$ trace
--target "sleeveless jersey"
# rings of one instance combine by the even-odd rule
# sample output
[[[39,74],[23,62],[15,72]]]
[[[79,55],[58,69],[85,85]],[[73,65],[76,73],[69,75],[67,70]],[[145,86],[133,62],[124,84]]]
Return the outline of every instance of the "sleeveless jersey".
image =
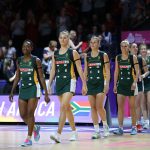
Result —
[[[144,79],[144,91],[146,92],[150,91],[150,74],[145,78]],[[150,72],[150,57],[149,55],[146,59],[147,67],[148,65],[148,69]]]
[[[104,52],[99,51],[98,56],[94,57],[91,56],[91,51],[89,54],[88,52],[87,59],[88,75],[87,85],[88,91],[87,90],[87,95],[95,95],[101,93],[105,92],[104,91],[105,74],[104,61]]]
[[[144,72],[143,67],[143,58],[141,56],[137,56],[139,67],[139,72],[141,76]],[[141,82],[138,78],[137,86],[138,84],[138,92],[143,92],[144,90],[144,84],[143,79]]]
[[[63,54],[59,54],[59,50],[55,51],[54,55],[55,59],[55,65],[56,71],[55,69],[56,81],[56,93],[60,95],[63,94],[63,93],[68,91],[69,93],[68,89],[71,89],[72,84],[71,86],[70,84],[71,80],[75,80],[73,81],[76,82],[76,78],[74,70],[73,62],[71,61],[69,53],[70,53],[69,50],[71,49],[69,49]]]
[[[102,58],[104,54],[105,53],[100,51],[97,57],[93,57],[92,58],[91,53],[87,56],[88,72],[88,82],[92,83],[93,84],[101,81],[102,83],[105,79],[105,72],[104,65],[104,61],[102,61],[101,56]]]
[[[118,81],[118,85],[120,84],[126,86],[127,86],[128,89],[130,85],[131,86],[134,81],[135,74],[134,73],[134,69],[132,67],[130,60],[130,56],[129,54],[128,59],[124,60],[122,60],[121,56],[123,55],[118,55],[117,59],[119,67],[119,74]]]
[[[29,61],[25,62],[23,61],[23,57],[18,58],[20,59],[19,63],[20,75],[20,82],[21,80],[20,88],[24,89],[27,88],[28,88],[39,83],[37,76],[37,73],[34,67],[33,61],[33,57],[31,57],[31,59]]]

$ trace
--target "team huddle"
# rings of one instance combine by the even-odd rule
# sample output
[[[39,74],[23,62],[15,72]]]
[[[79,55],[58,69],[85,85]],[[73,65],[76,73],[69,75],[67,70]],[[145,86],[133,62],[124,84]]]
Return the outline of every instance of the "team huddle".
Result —
[[[19,109],[21,117],[28,127],[28,133],[27,137],[21,146],[29,146],[33,144],[31,138],[33,133],[35,142],[40,139],[40,126],[35,124],[34,112],[37,106],[38,100],[40,97],[40,84],[45,92],[45,102],[48,103],[50,102],[49,94],[51,94],[51,86],[54,79],[56,80],[56,96],[57,94],[60,102],[60,114],[58,127],[57,131],[54,135],[50,135],[50,139],[57,143],[61,143],[61,134],[67,118],[72,130],[70,141],[76,141],[78,138],[78,134],[76,129],[73,115],[70,104],[71,99],[75,93],[77,76],[75,70],[75,65],[82,82],[82,95],[88,95],[88,99],[91,107],[91,115],[94,127],[94,132],[91,138],[96,139],[100,138],[99,117],[101,118],[103,126],[103,137],[109,137],[109,127],[107,123],[106,111],[103,105],[107,94],[109,90],[110,74],[110,62],[107,54],[99,50],[100,38],[95,36],[91,38],[90,43],[91,52],[84,54],[84,66],[83,70],[82,67],[79,53],[75,50],[69,49],[69,35],[68,31],[61,31],[59,37],[60,49],[55,51],[52,57],[52,66],[50,72],[48,88],[46,87],[45,80],[43,75],[42,66],[40,59],[30,54],[33,49],[33,43],[29,40],[24,41],[22,48],[23,56],[18,58],[17,65],[16,75],[9,98],[12,103],[13,99],[13,93],[18,83],[20,83],[19,94]],[[128,96],[132,121],[131,135],[137,134],[137,131],[142,131],[141,115],[142,113],[144,119],[143,128],[147,129],[149,128],[150,94],[150,76],[149,72],[150,68],[150,56],[146,52],[146,45],[141,45],[140,50],[141,56],[138,56],[138,50],[136,42],[129,46],[129,41],[125,40],[120,43],[121,50],[121,54],[117,56],[115,62],[114,85],[114,91],[117,95],[119,128],[113,132],[118,135],[123,135],[123,128],[124,106],[126,96]]]

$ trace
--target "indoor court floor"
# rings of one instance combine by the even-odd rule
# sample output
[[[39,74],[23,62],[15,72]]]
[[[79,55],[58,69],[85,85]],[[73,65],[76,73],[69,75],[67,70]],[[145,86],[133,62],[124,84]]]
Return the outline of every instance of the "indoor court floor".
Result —
[[[143,132],[133,136],[130,135],[130,129],[125,129],[124,132],[125,132],[123,136],[119,136],[113,135],[112,131],[116,128],[110,128],[110,136],[106,138],[102,138],[94,140],[91,140],[91,136],[93,132],[94,131],[92,126],[80,126],[82,127],[77,126],[77,128],[79,136],[78,141],[71,142],[67,139],[69,139],[69,134],[71,131],[69,126],[65,126],[62,135],[62,143],[60,144],[56,144],[49,139],[50,135],[55,133],[57,129],[57,126],[49,125],[41,125],[41,132],[40,130],[41,137],[39,141],[40,142],[34,142],[34,140],[33,139],[33,145],[29,147],[21,147],[20,145],[25,139],[27,132],[27,127],[22,125],[17,125],[19,126],[13,125],[9,125],[11,126],[5,125],[0,125],[0,149],[5,150],[24,150],[22,149],[29,150],[149,150],[150,148],[150,131],[148,130],[144,130]]]

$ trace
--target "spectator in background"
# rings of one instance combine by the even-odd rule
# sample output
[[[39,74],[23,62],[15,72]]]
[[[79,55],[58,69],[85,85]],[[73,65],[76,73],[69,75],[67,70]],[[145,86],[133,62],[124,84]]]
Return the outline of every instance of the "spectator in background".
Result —
[[[105,42],[105,47],[104,51],[108,54],[109,58],[111,57],[111,51],[112,39],[112,35],[110,31],[108,31],[108,30],[105,25],[106,24],[102,24],[101,28],[102,32],[102,36],[106,43]]]
[[[3,66],[4,52],[4,47],[1,46],[1,42],[0,44],[0,72],[3,72]],[[0,74],[0,80],[3,76],[3,74]]]
[[[99,35],[100,42],[100,46],[99,46],[101,51],[106,51],[107,49],[107,42],[102,35]]]
[[[98,30],[98,26],[94,25],[91,27],[91,31],[92,30],[90,34],[88,34],[88,39],[90,42],[90,39],[94,36],[98,36],[99,35]]]
[[[71,22],[70,17],[66,15],[66,9],[64,8],[63,7],[60,11],[60,15],[56,17],[57,32],[57,34],[58,36],[60,32],[65,30],[69,30],[71,26]]]
[[[45,48],[43,47],[48,44],[49,40],[53,37],[51,37],[52,27],[52,22],[50,18],[49,17],[48,13],[44,13],[41,19],[40,20],[38,28],[39,34],[39,45],[41,48]]]
[[[14,46],[13,48],[13,41],[10,39],[8,42],[8,46],[5,47],[4,54],[3,70],[4,73],[4,71],[7,67],[8,65],[8,61],[10,64],[10,68],[12,69],[13,68],[14,69],[13,72],[15,69],[15,65],[16,57],[16,50]]]
[[[92,0],[80,0],[81,9],[79,10],[81,10],[81,14],[82,18],[87,18],[89,22],[91,20],[89,20],[91,17],[92,12],[91,14],[92,10]]]
[[[92,25],[95,26],[99,26],[100,25],[99,21],[98,16],[97,14],[93,14],[92,17]]]
[[[21,50],[20,52],[22,45],[23,41],[25,37],[25,21],[22,19],[21,18],[20,13],[16,13],[15,19],[12,21],[11,26],[11,34],[14,45],[14,46],[17,50],[17,54],[20,55],[21,55]]]
[[[15,70],[14,66],[12,66],[11,61],[12,60],[6,59],[5,62],[5,66],[3,70],[4,76],[7,82],[4,88],[3,92],[4,94],[8,94],[12,91],[11,90],[13,83],[14,80],[16,75],[14,70]]]
[[[109,32],[105,25],[104,23],[101,27],[102,35],[103,37],[106,41],[108,45],[108,46],[112,44],[112,35],[110,31]]]
[[[43,56],[42,65],[46,81],[46,85],[48,88],[48,82],[50,74],[51,67],[52,61],[52,55],[53,55],[55,50],[57,50],[57,42],[55,41],[50,41],[48,47],[45,47],[43,52]],[[54,87],[53,89],[54,85],[54,81],[53,83],[52,88],[52,93],[54,93]]]
[[[112,33],[113,33],[117,32],[115,31],[116,29],[116,25],[113,19],[111,14],[109,13],[107,13],[105,18],[105,22],[104,23],[106,27],[106,29]]]
[[[139,2],[137,2],[136,5],[135,12],[130,15],[131,18],[130,19],[131,23],[130,24],[131,27],[136,25],[142,21],[145,17],[145,10],[144,6],[141,6],[143,5]]]
[[[7,19],[5,14],[1,13],[0,14],[0,42],[4,43],[8,40],[9,34],[9,24],[7,24]]]
[[[106,0],[93,0],[94,2],[94,10],[95,14],[97,14],[99,18],[100,23],[102,23],[104,19],[106,8],[105,10]]]
[[[34,41],[32,42],[36,44],[37,40],[37,35],[38,31],[37,26],[37,22],[35,18],[35,16],[32,10],[30,8],[27,12],[26,23],[26,38],[32,40],[30,41]]]
[[[76,38],[77,39],[76,31],[75,30],[71,30],[69,34],[70,40],[69,39],[69,44],[71,48],[78,51],[78,48],[80,48],[82,44],[82,41],[81,41],[77,44]]]

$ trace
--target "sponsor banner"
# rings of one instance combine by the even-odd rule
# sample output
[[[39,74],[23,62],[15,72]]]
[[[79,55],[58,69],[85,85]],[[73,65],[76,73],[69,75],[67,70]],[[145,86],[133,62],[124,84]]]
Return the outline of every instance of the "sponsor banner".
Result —
[[[138,44],[142,43],[149,44],[150,44],[150,31],[125,31],[127,32],[122,32],[121,34],[121,38],[122,40],[126,39],[130,42],[128,43],[133,43],[134,42]]]
[[[44,98],[43,96],[42,96],[38,103],[37,110],[36,108],[35,115],[35,121],[38,122],[49,122],[49,123],[53,122],[57,123],[59,119],[60,110],[60,104],[57,96],[50,96],[51,100],[52,101],[48,104],[45,103]],[[18,105],[18,96],[14,96],[14,101],[13,103],[9,102],[8,97],[7,95],[0,95],[0,122],[22,122],[22,120],[20,117]],[[90,107],[87,96],[74,96],[71,101],[71,105],[73,113],[75,117],[75,122],[80,123],[92,123],[90,111]]]

